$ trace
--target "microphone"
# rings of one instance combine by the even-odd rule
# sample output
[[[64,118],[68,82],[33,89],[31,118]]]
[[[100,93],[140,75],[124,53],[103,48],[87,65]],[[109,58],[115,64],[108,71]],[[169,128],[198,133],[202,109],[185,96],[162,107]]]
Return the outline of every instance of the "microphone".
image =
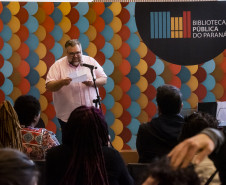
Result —
[[[97,67],[89,64],[83,63],[80,65],[82,66],[92,69],[90,70],[97,69]]]

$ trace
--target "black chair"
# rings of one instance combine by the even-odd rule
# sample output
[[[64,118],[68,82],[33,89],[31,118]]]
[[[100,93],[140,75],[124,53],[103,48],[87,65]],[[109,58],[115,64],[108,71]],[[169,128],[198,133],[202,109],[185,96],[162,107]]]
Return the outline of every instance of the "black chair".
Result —
[[[39,172],[39,176],[38,185],[45,185],[45,160],[34,160],[34,161]]]

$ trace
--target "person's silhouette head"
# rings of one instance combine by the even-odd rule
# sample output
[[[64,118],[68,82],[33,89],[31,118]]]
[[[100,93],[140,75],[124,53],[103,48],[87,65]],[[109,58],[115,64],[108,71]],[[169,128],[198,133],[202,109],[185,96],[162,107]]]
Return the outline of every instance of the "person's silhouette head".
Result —
[[[36,168],[35,163],[31,160],[23,153],[15,149],[3,148],[1,149],[0,150],[0,184],[3,185],[37,185],[38,176],[38,172]]]

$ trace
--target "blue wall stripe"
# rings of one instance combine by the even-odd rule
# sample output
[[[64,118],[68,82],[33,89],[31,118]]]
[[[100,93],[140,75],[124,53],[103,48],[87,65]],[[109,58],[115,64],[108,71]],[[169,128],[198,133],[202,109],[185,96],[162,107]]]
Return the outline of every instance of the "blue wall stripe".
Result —
[[[155,39],[159,38],[158,37],[158,12],[156,12],[154,13],[155,19]]]
[[[166,31],[167,29],[166,24],[167,26],[166,19],[166,12],[163,12],[163,16],[162,14],[163,20],[163,38],[166,38]]]
[[[171,31],[170,25],[171,27],[170,20],[170,12],[167,12],[167,38],[171,38],[171,33],[170,35]]]
[[[159,38],[162,38],[162,21],[163,23],[162,18],[162,12],[159,12]]]
[[[154,12],[150,12],[150,28],[151,26],[150,31],[151,35],[151,39],[154,39]]]

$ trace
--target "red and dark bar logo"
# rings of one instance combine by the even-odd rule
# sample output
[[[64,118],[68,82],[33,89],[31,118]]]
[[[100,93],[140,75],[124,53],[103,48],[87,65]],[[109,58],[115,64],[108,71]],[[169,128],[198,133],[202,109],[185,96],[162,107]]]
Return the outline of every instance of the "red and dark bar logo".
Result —
[[[209,1],[203,2],[158,2],[136,3],[135,8],[135,18],[138,31],[143,41],[148,47],[151,50],[159,57],[171,63],[182,65],[194,65],[203,63],[213,59],[226,49],[226,1]]]

